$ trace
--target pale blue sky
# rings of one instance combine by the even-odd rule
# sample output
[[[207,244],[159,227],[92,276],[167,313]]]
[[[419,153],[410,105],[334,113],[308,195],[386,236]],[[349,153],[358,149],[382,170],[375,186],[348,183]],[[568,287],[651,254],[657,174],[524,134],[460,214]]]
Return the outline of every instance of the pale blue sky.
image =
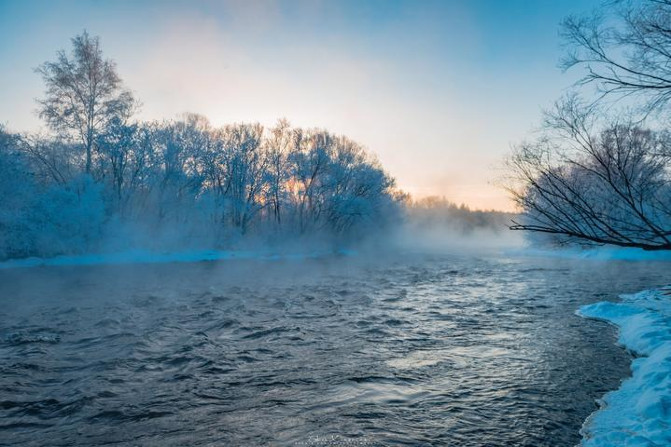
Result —
[[[69,39],[85,29],[100,37],[105,54],[117,62],[120,75],[143,103],[140,119],[172,118],[184,112],[199,112],[217,125],[237,121],[258,121],[270,125],[283,116],[296,125],[324,127],[349,136],[368,147],[398,181],[399,186],[419,196],[436,194],[477,207],[511,209],[504,192],[491,183],[500,175],[499,166],[510,145],[525,138],[539,122],[541,109],[549,107],[573,82],[580,72],[564,74],[556,67],[562,53],[557,24],[570,13],[589,14],[601,0],[569,0],[319,1],[132,1],[128,0],[62,1],[0,0],[0,121],[13,130],[38,130],[42,125],[33,110],[44,86],[33,68],[54,57],[58,49],[69,48]]]

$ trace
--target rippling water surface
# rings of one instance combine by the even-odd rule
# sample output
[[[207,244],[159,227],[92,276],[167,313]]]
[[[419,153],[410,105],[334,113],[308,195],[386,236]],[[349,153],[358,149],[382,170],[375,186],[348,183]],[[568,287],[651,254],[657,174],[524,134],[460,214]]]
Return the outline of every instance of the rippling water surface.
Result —
[[[595,400],[629,374],[629,356],[615,345],[616,331],[604,324],[574,316],[577,306],[669,282],[668,264],[510,258],[498,255],[474,256],[410,254],[376,261],[348,258],[303,261],[241,262],[95,267],[52,267],[0,271],[0,444],[13,445],[287,445],[568,446],[578,444],[580,424],[596,407]]]

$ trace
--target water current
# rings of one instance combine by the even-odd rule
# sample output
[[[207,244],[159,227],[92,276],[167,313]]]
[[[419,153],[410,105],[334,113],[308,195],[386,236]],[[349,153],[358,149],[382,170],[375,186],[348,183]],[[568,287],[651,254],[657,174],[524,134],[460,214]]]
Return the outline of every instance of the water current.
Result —
[[[629,375],[630,354],[615,345],[617,332],[605,323],[578,318],[573,312],[582,304],[617,299],[618,295],[669,283],[668,264],[513,257],[496,254],[468,255],[411,253],[374,259],[354,257],[256,262],[250,261],[9,269],[0,272],[0,445],[64,445],[387,446],[572,446],[580,442],[580,424],[598,407],[594,401]]]

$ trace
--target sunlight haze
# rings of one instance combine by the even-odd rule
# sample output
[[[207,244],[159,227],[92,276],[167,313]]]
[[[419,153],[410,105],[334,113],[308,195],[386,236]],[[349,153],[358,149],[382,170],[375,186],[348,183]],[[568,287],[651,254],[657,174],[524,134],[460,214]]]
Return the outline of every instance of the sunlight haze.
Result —
[[[0,0],[0,445],[118,446],[368,446],[551,447],[671,446],[671,0]]]
[[[550,106],[575,79],[578,73],[563,74],[556,66],[562,52],[558,37],[558,23],[568,14],[589,12],[597,1],[410,1],[406,2],[236,1],[151,1],[48,2],[0,0],[0,56],[6,69],[0,73],[0,95],[0,121],[13,131],[34,131],[44,126],[35,113],[36,104],[25,99],[42,97],[43,83],[33,69],[69,46],[69,38],[83,30],[100,37],[105,56],[115,60],[121,77],[142,103],[138,119],[170,119],[188,111],[205,115],[215,126],[233,122],[259,122],[270,126],[283,116],[298,127],[322,127],[353,138],[374,153],[401,188],[416,197],[437,195],[475,208],[513,210],[506,193],[497,185],[501,163],[511,146],[527,137],[539,122],[539,111]]]

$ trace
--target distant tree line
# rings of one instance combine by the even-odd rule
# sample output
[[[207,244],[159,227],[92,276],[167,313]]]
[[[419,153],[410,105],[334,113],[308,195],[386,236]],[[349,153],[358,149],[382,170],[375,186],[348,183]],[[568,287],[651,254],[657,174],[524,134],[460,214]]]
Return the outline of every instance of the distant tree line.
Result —
[[[375,159],[353,140],[318,129],[294,128],[284,119],[270,129],[258,124],[233,124],[215,128],[202,116],[191,114],[177,120],[141,123],[132,119],[138,103],[123,85],[112,61],[104,59],[98,39],[85,33],[74,38],[72,53],[59,52],[56,62],[47,62],[37,69],[46,83],[46,96],[40,100],[40,115],[55,133],[49,136],[10,133],[0,126],[0,258],[80,253],[111,248],[198,246],[209,248],[228,246],[245,237],[281,241],[291,237],[312,237],[335,241],[349,240],[375,234],[400,215],[400,201],[392,180]]]
[[[570,49],[564,61],[564,68],[582,67],[586,72],[577,87],[595,86],[593,96],[587,101],[576,92],[557,102],[555,110],[546,113],[542,134],[537,140],[519,145],[508,161],[512,179],[508,189],[524,214],[513,222],[512,229],[528,231],[547,236],[543,240],[558,243],[605,244],[649,250],[671,250],[671,134],[669,130],[671,91],[671,0],[645,0],[641,2],[618,1],[610,3],[619,11],[617,16],[599,15],[592,18],[570,17],[563,23],[562,31]]]
[[[515,218],[516,214],[492,210],[480,210],[472,209],[464,204],[459,205],[450,201],[443,197],[431,196],[415,200],[407,200],[405,208],[408,222],[418,231],[432,230],[447,231],[453,234],[469,235],[477,231],[485,230],[496,233],[506,230],[511,219]]]

